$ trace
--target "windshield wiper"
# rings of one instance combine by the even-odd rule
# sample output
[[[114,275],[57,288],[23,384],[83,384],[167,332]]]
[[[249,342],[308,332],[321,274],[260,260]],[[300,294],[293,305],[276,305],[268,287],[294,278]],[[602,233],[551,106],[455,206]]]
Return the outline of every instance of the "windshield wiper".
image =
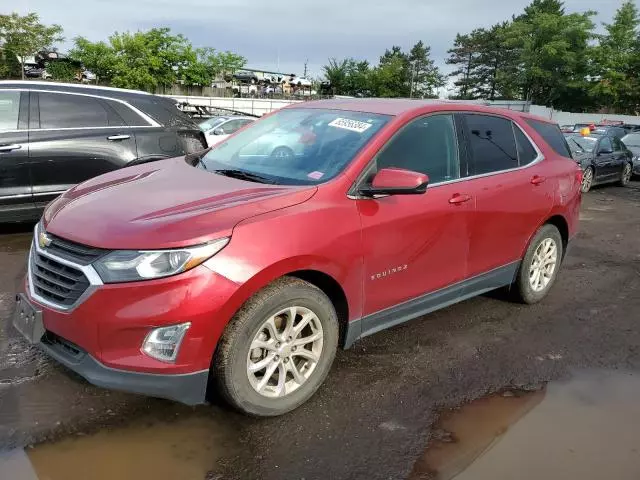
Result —
[[[273,180],[265,176],[241,170],[235,169],[218,169],[213,171],[214,173],[225,176],[242,180],[245,180],[259,183],[272,184],[278,184]]]
[[[574,140],[572,140],[573,143],[579,148],[580,148],[581,151],[584,152],[586,151],[579,143]]]

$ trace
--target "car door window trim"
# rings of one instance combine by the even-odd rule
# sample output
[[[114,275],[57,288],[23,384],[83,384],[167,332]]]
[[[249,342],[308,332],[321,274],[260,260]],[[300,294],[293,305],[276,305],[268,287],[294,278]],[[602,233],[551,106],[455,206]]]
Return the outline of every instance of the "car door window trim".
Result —
[[[113,101],[124,105],[134,112],[140,118],[148,124],[144,125],[115,126],[93,127],[71,127],[49,128],[45,129],[39,128],[33,128],[29,130],[46,131],[71,130],[81,130],[101,128],[159,128],[163,126],[148,115],[126,101],[120,99],[92,94],[72,92],[67,92],[52,90],[20,88],[0,88],[0,91],[17,91],[24,92],[47,93],[70,95],[74,95],[94,98],[106,101]],[[17,129],[15,130],[1,130],[2,133],[26,131],[28,129]]]
[[[462,115],[469,114],[492,116],[508,120],[522,132],[532,145],[537,153],[537,157],[531,162],[526,165],[513,168],[464,177],[457,179],[439,182],[428,185],[427,192],[431,189],[461,182],[471,180],[524,170],[533,167],[544,160],[545,158],[541,150],[528,133],[515,121],[506,117],[494,114],[462,111],[458,112],[439,112],[432,114],[424,115],[424,117],[437,114],[458,113]],[[354,200],[374,200],[386,197],[364,197],[357,194],[358,189],[363,181],[380,151],[384,148],[385,144],[381,148],[373,157],[363,170],[352,187],[347,193],[348,198]],[[406,125],[422,117],[417,117],[404,124]],[[460,142],[457,132],[456,137]],[[396,134],[402,130],[403,126]],[[463,158],[460,158],[461,163]]]

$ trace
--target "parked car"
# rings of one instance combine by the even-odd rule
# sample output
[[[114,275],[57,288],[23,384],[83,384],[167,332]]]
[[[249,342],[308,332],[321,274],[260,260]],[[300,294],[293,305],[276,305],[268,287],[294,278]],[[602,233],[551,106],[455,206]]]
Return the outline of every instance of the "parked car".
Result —
[[[574,157],[583,170],[583,174],[581,190],[585,193],[589,192],[593,186],[606,183],[612,183],[616,182],[623,186],[628,184],[632,175],[632,154],[621,140],[616,137],[607,135],[596,135],[584,136],[577,134],[569,134],[565,137]]]
[[[591,131],[595,130],[596,126],[595,123],[578,123],[574,125],[573,133],[580,133],[583,129],[587,128]]]
[[[575,125],[562,125],[560,128],[562,133],[571,133],[575,132]]]
[[[604,135],[621,139],[628,133],[627,130],[620,126],[599,125],[594,128],[591,133],[593,135]]]
[[[255,84],[260,80],[255,72],[245,71],[240,70],[234,73],[232,77],[239,82]]]
[[[640,176],[640,132],[636,133],[631,133],[622,138],[622,142],[626,147],[632,154],[632,158],[633,168],[632,173],[636,176]]]
[[[308,79],[303,77],[294,77],[289,80],[290,84],[294,86],[301,87],[310,87],[312,86],[312,82]]]
[[[213,117],[204,121],[199,124],[200,128],[205,134],[208,146],[212,146],[224,140],[241,128],[257,119],[253,117],[233,116],[221,116],[219,117]]]
[[[0,222],[23,221],[37,219],[45,205],[72,186],[97,175],[123,167],[198,151],[206,148],[206,140],[196,123],[177,109],[172,100],[140,92],[108,88],[32,81],[0,81]]]
[[[566,249],[578,230],[581,174],[557,125],[527,114],[472,104],[381,99],[297,103],[261,119],[206,153],[114,171],[72,188],[48,206],[35,230],[24,293],[18,296],[14,325],[27,339],[94,384],[196,404],[205,402],[208,383],[235,407],[254,416],[273,416],[293,410],[311,397],[329,373],[338,345],[347,348],[359,339],[481,293],[506,286],[523,303],[541,302],[555,283]],[[260,162],[240,154],[248,145],[271,141],[276,130],[289,130],[285,145],[305,155]],[[314,135],[296,135],[305,129]]]

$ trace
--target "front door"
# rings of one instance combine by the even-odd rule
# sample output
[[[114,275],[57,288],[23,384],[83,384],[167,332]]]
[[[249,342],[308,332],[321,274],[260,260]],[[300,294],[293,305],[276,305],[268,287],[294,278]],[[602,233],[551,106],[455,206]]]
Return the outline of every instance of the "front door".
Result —
[[[606,136],[601,139],[597,149],[595,160],[595,178],[596,182],[605,182],[609,181],[617,175],[617,170],[615,164],[615,153],[613,149],[613,143],[611,137]]]
[[[362,240],[364,248],[364,291],[365,295],[364,314],[370,318],[363,325],[363,330],[371,333],[403,320],[401,311],[396,316],[390,308],[421,297],[462,281],[465,277],[469,235],[468,226],[474,207],[473,198],[466,195],[465,182],[457,182],[461,176],[461,159],[453,115],[439,114],[413,120],[399,131],[378,154],[367,181],[381,168],[396,167],[428,174],[431,183],[424,195],[398,196],[357,200],[362,227]],[[389,308],[390,315],[375,319],[370,315]]]
[[[28,104],[28,94],[15,90],[0,90],[0,222],[25,220],[31,217],[34,209],[28,161],[29,142],[27,126]]]
[[[123,120],[99,98],[87,95],[41,91],[31,94],[30,147],[29,156],[33,186],[34,201],[39,205],[45,205],[67,189],[88,179],[124,166],[137,158],[136,140],[132,129],[125,125]]]

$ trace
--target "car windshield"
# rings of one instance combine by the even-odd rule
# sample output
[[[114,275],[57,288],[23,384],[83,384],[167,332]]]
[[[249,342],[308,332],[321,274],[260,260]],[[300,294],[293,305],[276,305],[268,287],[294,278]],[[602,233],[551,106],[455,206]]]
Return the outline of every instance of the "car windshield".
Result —
[[[204,132],[207,132],[215,128],[226,121],[228,119],[225,117],[214,117],[204,121],[199,124],[200,129]]]
[[[627,146],[634,147],[640,147],[640,134],[631,134],[627,135],[622,139],[623,143]]]
[[[221,174],[264,183],[296,185],[312,185],[322,183],[338,175],[381,128],[390,120],[391,116],[348,111],[297,108],[282,110],[257,122],[217,145],[199,161],[200,168]]]
[[[593,152],[597,143],[597,138],[578,136],[567,136],[567,141],[572,151],[577,152],[586,152],[590,153]]]

